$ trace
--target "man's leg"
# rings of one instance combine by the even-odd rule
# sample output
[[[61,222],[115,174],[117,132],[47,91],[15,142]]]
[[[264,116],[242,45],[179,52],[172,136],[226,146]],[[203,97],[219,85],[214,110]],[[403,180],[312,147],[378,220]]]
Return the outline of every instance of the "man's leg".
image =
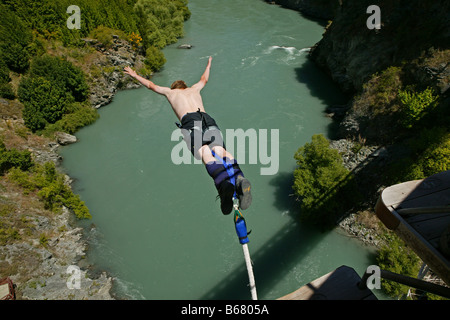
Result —
[[[239,200],[239,206],[242,210],[246,210],[250,206],[252,201],[251,190],[251,185],[248,179],[245,178],[243,173],[234,157],[224,148],[220,146],[216,146],[212,148],[214,152],[220,156],[221,158],[226,160],[227,162],[235,167],[235,179],[236,193]]]
[[[233,196],[235,192],[235,186],[230,182],[228,174],[222,162],[219,162],[213,155],[209,146],[205,145],[199,149],[199,153],[201,157],[206,169],[208,173],[212,178],[217,189],[221,200],[221,210],[224,215],[230,214],[233,208]]]
[[[210,176],[214,179],[215,183],[220,195],[221,193],[220,187],[226,186],[225,190],[227,190],[224,197],[228,197],[232,178],[234,179],[233,192],[232,196],[234,195],[234,191],[236,191],[236,195],[239,200],[239,206],[242,210],[246,210],[250,206],[252,199],[250,189],[251,191],[251,184],[245,177],[237,162],[231,154],[224,147],[215,145],[211,150],[215,152],[216,158],[212,153],[210,148],[204,145],[201,150],[202,159]],[[225,201],[226,205],[225,204],[226,211],[230,205],[232,210],[232,199],[230,204],[230,202],[227,198],[223,199],[221,195],[221,200]],[[230,177],[229,172],[233,172],[233,177]],[[217,158],[221,159],[220,162]],[[226,168],[232,168],[229,170]]]

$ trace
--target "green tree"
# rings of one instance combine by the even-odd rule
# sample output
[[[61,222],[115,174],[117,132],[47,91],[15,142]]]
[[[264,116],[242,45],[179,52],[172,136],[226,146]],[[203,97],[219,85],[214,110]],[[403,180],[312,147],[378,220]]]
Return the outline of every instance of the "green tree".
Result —
[[[32,77],[42,77],[52,82],[52,85],[60,87],[64,91],[68,92],[73,99],[78,102],[86,100],[89,90],[83,71],[68,61],[57,57],[54,57],[47,55],[40,57],[36,57],[32,62],[29,74]]]
[[[410,153],[393,162],[388,170],[388,174],[392,179],[392,184],[412,180],[423,179],[431,175],[448,170],[450,170],[450,133],[448,128],[438,126],[430,128],[423,128],[415,134],[405,146],[410,149]]]
[[[31,31],[21,19],[17,15],[2,4],[0,4],[0,10],[2,13],[2,17],[0,20],[0,60],[4,61],[10,70],[18,72],[23,72],[27,70],[29,66],[30,55],[27,48],[32,41],[32,35]]]
[[[293,186],[294,192],[301,204],[301,215],[303,219],[326,225],[334,223],[337,217],[344,213],[348,205],[351,204],[351,197],[357,195],[350,190],[353,186],[353,179],[351,174],[343,165],[342,159],[337,150],[329,148],[329,141],[321,134],[312,136],[312,143],[307,143],[297,151],[294,157],[297,163],[297,167],[294,172],[294,182]]]
[[[163,53],[158,49],[156,47],[150,46],[146,51],[146,55],[145,64],[149,67],[151,71],[156,71],[158,70],[165,64],[166,60]]]
[[[139,32],[143,39],[144,47],[147,48],[152,46],[160,49],[169,44],[176,42],[178,38],[182,37],[184,33],[183,28],[183,22],[189,18],[190,14],[186,1],[172,0],[138,0],[134,8],[135,14],[137,18],[137,24],[139,28]]]
[[[87,104],[73,103],[68,106],[68,113],[64,114],[61,120],[59,120],[53,124],[47,125],[43,134],[49,136],[53,135],[57,131],[62,131],[71,134],[75,133],[78,130],[83,127],[93,123],[97,120],[99,116],[97,110],[93,108]]]
[[[9,82],[11,81],[9,74],[9,70],[8,68],[0,56],[0,97],[10,99],[14,99],[15,95]]]
[[[60,87],[55,85],[51,82],[41,77],[27,77],[21,81],[18,92],[20,100],[24,103],[23,116],[25,125],[34,132],[43,129],[47,123],[53,123],[61,118],[64,113],[67,100],[66,92]]]
[[[21,80],[18,91],[19,100],[24,104],[23,117],[26,126],[32,130],[33,132],[44,129],[47,124],[52,124],[61,119],[69,111],[68,106],[75,101],[86,101],[88,93],[88,86],[85,80],[83,72],[68,61],[56,57],[46,56],[34,58],[28,75]]]

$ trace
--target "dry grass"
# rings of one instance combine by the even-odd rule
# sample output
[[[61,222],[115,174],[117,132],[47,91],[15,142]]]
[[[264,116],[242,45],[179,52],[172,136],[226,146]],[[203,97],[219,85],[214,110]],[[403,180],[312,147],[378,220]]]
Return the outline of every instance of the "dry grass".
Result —
[[[356,222],[360,224],[365,226],[366,228],[374,230],[377,234],[381,236],[383,233],[387,231],[386,227],[385,227],[375,214],[373,211],[365,210],[360,212],[359,212],[356,217]]]
[[[5,102],[0,100],[0,138],[8,149],[13,148],[21,151],[24,150],[42,150],[49,151],[50,149],[49,145],[52,140],[45,137],[32,134],[30,130],[25,126],[22,118],[21,117],[21,112],[23,105],[17,101],[9,101]]]
[[[443,50],[429,49],[428,56],[418,63],[420,67],[427,67],[432,68],[441,72],[445,71],[443,69],[449,70],[450,68],[449,63],[450,65],[450,49]],[[440,81],[445,84],[450,84],[450,79],[449,72],[447,71],[445,76],[442,76]]]
[[[432,56],[427,59],[426,58],[425,64],[430,66],[432,67],[439,68],[442,64],[447,65],[450,61],[450,49],[445,49],[447,50],[432,50],[431,55]]]
[[[22,112],[23,106],[19,101],[15,100],[10,100],[0,99],[0,115],[2,119],[21,119],[22,117]]]

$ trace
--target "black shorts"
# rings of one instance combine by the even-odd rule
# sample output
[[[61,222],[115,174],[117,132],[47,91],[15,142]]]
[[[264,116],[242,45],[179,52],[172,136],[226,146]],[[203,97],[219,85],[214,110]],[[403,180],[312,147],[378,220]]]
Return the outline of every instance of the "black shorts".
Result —
[[[205,112],[199,111],[188,113],[181,118],[181,125],[177,125],[181,128],[186,143],[195,158],[200,159],[198,151],[202,146],[207,145],[211,148],[215,146],[221,146],[225,149],[225,143],[224,145],[222,134],[214,119]]]

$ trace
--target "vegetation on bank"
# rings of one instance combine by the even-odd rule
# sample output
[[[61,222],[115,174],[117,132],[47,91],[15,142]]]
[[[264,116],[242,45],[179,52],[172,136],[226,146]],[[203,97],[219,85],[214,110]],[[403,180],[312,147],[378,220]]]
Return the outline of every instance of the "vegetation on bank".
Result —
[[[145,55],[145,62],[147,70],[143,70],[146,75],[161,68],[165,61],[162,48],[183,36],[183,22],[191,16],[185,0],[117,0],[109,1],[106,7],[101,0],[84,0],[76,2],[80,9],[80,29],[69,29],[65,24],[70,15],[66,10],[72,4],[69,0],[55,1],[50,0],[38,1],[17,1],[1,0],[0,5],[2,16],[0,23],[0,97],[8,99],[18,98],[24,105],[23,116],[26,126],[34,132],[40,132],[51,125],[52,130],[61,130],[72,133],[82,126],[92,123],[97,117],[87,101],[89,88],[85,77],[97,70],[82,70],[64,57],[54,57],[49,51],[59,43],[66,48],[84,48],[84,38],[93,38],[106,48],[110,47],[113,35],[128,40],[139,54]],[[11,75],[17,78],[19,83],[14,86]]]
[[[372,181],[374,186],[386,186],[406,181],[425,178],[439,172],[450,170],[450,112],[448,103],[431,87],[416,81],[411,75],[410,69],[417,61],[403,63],[401,66],[392,66],[372,76],[365,84],[361,92],[353,98],[351,111],[361,124],[358,141],[393,146],[401,151],[399,156],[393,156],[379,169],[376,180]],[[322,136],[312,136],[312,141],[300,148],[294,156],[297,161],[297,167],[294,172],[293,189],[299,201],[301,218],[325,226],[332,226],[350,211],[357,211],[360,207],[361,196],[358,191],[366,198],[373,198],[373,194],[363,194],[368,191],[352,186],[353,174],[342,166],[342,159],[338,152],[329,148],[329,142]],[[414,252],[408,248],[406,244],[386,228],[380,236],[384,242],[379,249],[377,258],[378,264],[381,268],[405,275],[416,277],[421,262]],[[384,280],[382,286],[389,295],[399,297],[407,293],[408,287]],[[429,59],[450,60],[450,50],[431,50],[422,55],[422,59]],[[371,203],[372,208],[364,208],[371,211],[375,203]],[[429,295],[429,298],[440,298],[435,296]]]
[[[352,174],[344,167],[342,158],[337,150],[329,148],[329,142],[322,134],[312,135],[312,141],[306,144],[297,151],[294,157],[298,166],[294,173],[294,183],[293,187],[295,194],[300,201],[301,219],[324,226],[334,225],[342,213],[348,211],[358,193]]]
[[[14,182],[22,188],[24,194],[36,193],[43,203],[45,208],[55,213],[59,213],[63,205],[72,211],[78,219],[87,219],[91,218],[89,211],[85,204],[78,195],[74,194],[65,181],[65,176],[57,171],[54,162],[47,162],[42,165],[33,161],[30,151],[19,151],[15,148],[7,149],[0,139],[0,176],[7,176],[7,179]]]
[[[162,67],[166,63],[161,48],[183,35],[182,22],[190,16],[186,0],[81,0],[74,2],[67,0],[0,0],[0,85],[0,217],[0,245],[5,250],[0,250],[0,276],[15,276],[16,292],[20,300],[21,290],[26,282],[46,271],[40,267],[42,260],[34,248],[42,247],[51,249],[63,232],[67,231],[64,218],[61,227],[53,228],[55,224],[60,225],[59,215],[67,209],[78,219],[91,219],[91,213],[79,196],[73,193],[68,183],[68,177],[59,172],[53,161],[54,133],[60,131],[72,134],[82,127],[94,122],[98,117],[97,111],[91,105],[90,96],[98,94],[111,75],[123,67],[105,65],[106,57],[103,53],[123,45],[130,54],[141,74],[148,76]],[[66,9],[73,4],[80,6],[81,29],[69,29],[65,22],[73,14]],[[120,90],[121,81],[117,85]]]
[[[19,100],[23,103],[24,108],[22,113],[25,125],[34,132],[41,130],[50,124],[54,124],[66,116],[75,113],[80,114],[83,112],[88,114],[86,102],[89,90],[83,72],[68,61],[55,57],[45,55],[33,59],[30,69],[25,76],[21,79],[18,90],[18,94]]]
[[[60,131],[72,134],[82,127],[93,123],[99,116],[91,105],[88,99],[95,78],[107,69],[88,62],[95,49],[86,45],[86,41],[95,39],[98,48],[111,49],[113,36],[129,42],[137,54],[145,57],[145,70],[141,70],[146,76],[163,67],[165,59],[161,49],[183,36],[183,22],[191,16],[185,0],[111,0],[106,4],[101,0],[81,0],[76,3],[80,8],[81,29],[69,29],[65,23],[72,14],[66,10],[73,2],[69,0],[0,0],[0,9],[2,16],[0,23],[0,94],[1,102],[0,111],[7,119],[0,131],[0,189],[11,188],[19,190],[25,198],[38,199],[46,211],[58,214],[64,205],[80,219],[90,219],[91,215],[85,204],[69,187],[63,174],[59,173],[53,162],[39,163],[34,160],[31,152],[23,149],[21,143],[31,143],[38,136],[53,137],[54,133]],[[0,196],[0,245],[20,240],[25,220],[11,218],[19,209],[6,198]]]

